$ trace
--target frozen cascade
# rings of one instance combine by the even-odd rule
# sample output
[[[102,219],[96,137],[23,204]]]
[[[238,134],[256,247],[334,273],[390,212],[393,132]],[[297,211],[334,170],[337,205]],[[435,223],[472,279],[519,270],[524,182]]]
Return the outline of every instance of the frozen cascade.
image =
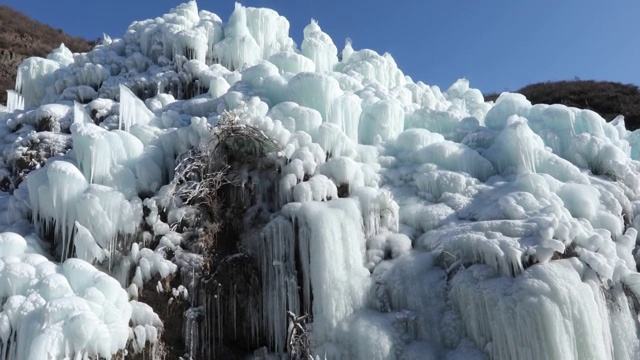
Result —
[[[65,66],[71,65],[74,61],[73,54],[64,44],[60,44],[60,46],[52,51],[48,56],[47,54],[47,59],[54,60]]]
[[[503,171],[510,166],[520,171],[525,171],[536,172],[540,168],[540,164],[545,154],[544,144],[541,138],[531,131],[525,122],[520,119],[511,117],[512,122],[500,133],[492,147],[488,149],[486,157],[496,159],[494,163],[498,171]]]
[[[361,103],[361,99],[353,93],[344,93],[343,95],[334,99],[331,105],[330,113],[328,117],[328,121],[334,123],[339,126],[346,135],[353,141],[358,141],[358,132],[359,124],[362,112]]]
[[[111,188],[99,185],[90,185],[79,169],[69,162],[58,160],[29,177],[27,183],[29,190],[29,200],[32,211],[33,221],[37,225],[38,233],[44,236],[52,230],[62,260],[66,259],[73,251],[72,246],[75,224],[79,223],[81,227],[77,228],[82,240],[80,246],[83,250],[89,247],[93,249],[89,254],[93,257],[85,257],[89,261],[104,258],[102,251],[95,251],[97,244],[110,255],[114,249],[113,243],[119,235],[132,234],[136,232],[137,222],[131,222],[131,219],[140,216],[142,209],[140,200],[135,198],[129,202],[123,194]],[[89,234],[85,232],[88,228]]]
[[[71,129],[74,148],[78,165],[88,182],[112,186],[130,197],[137,194],[134,171],[136,162],[142,155],[144,146],[140,140],[127,132],[118,130],[108,131],[89,122],[77,122],[72,125]]]
[[[311,203],[300,208],[295,216],[300,223],[300,246],[303,275],[303,298],[305,306],[305,313],[313,313],[315,317],[314,324],[317,328],[319,339],[326,339],[330,330],[354,311],[362,306],[365,288],[368,275],[366,270],[362,264],[364,257],[364,237],[362,232],[359,210],[354,202],[343,201],[337,204],[332,203],[327,207],[331,210],[331,205],[346,206],[339,211],[328,211],[324,207]],[[334,284],[340,288],[336,293],[327,293],[323,291],[325,284]],[[343,217],[350,216],[352,221],[343,230],[342,221]],[[310,297],[313,290],[313,305]],[[310,258],[307,264],[307,252]]]
[[[594,112],[557,105],[533,105],[521,94],[504,93],[491,104],[463,78],[444,91],[404,76],[391,55],[357,48],[348,39],[340,57],[334,42],[314,20],[305,28],[299,49],[289,35],[289,22],[273,10],[236,6],[227,22],[190,1],[157,18],[132,23],[122,38],[108,38],[86,54],[73,54],[63,45],[45,59],[29,58],[19,67],[15,91],[10,91],[8,109],[2,113],[0,177],[11,184],[18,172],[26,180],[0,195],[0,355],[2,359],[110,358],[137,351],[156,359],[163,340],[162,321],[181,325],[185,347],[169,355],[211,358],[235,342],[245,351],[260,349],[256,356],[287,356],[288,311],[305,316],[312,354],[329,359],[579,359],[632,359],[640,357],[638,247],[640,215],[640,133],[626,131],[622,117],[608,123]],[[217,128],[224,113],[233,115],[235,125],[274,146],[258,159],[238,159],[231,170],[236,180],[222,198],[235,212],[224,213],[224,233],[211,245],[204,245],[197,210],[171,191],[175,170],[185,152],[218,143]]]
[[[288,84],[288,88],[290,99],[299,105],[308,107],[319,111],[324,121],[328,121],[333,102],[343,94],[338,81],[334,78],[322,73],[300,73],[291,79]]]
[[[492,358],[503,359],[513,358],[526,359],[560,358],[571,359],[597,358],[608,359],[635,359],[640,343],[636,335],[638,320],[629,322],[622,319],[633,317],[627,298],[619,285],[611,289],[604,289],[595,273],[585,265],[574,259],[554,262],[546,266],[531,267],[521,276],[514,279],[496,276],[494,272],[483,266],[475,266],[454,279],[451,293],[454,304],[460,311],[469,335],[481,348],[485,348]]]
[[[301,72],[315,72],[315,63],[310,59],[306,57],[301,54],[291,51],[281,51],[269,57],[267,60],[277,66],[281,73],[285,74],[286,73],[297,74]]]
[[[15,91],[23,96],[24,108],[33,108],[38,106],[45,96],[47,87],[53,85],[55,81],[54,73],[62,66],[58,61],[34,57],[25,60],[18,68],[16,82]]]
[[[288,205],[283,208],[283,212],[289,219],[280,217],[273,220],[262,230],[260,236],[253,238],[248,245],[255,254],[260,257],[260,268],[263,275],[262,316],[261,322],[266,328],[272,343],[281,350],[286,328],[283,317],[279,315],[288,310],[297,313],[314,314],[314,337],[320,343],[341,341],[332,336],[332,331],[355,311],[363,307],[369,280],[368,270],[364,267],[365,245],[362,217],[357,199],[341,199],[324,203],[310,202]],[[333,284],[332,290],[328,291],[325,284]],[[298,278],[302,278],[302,284],[297,283]]]
[[[297,259],[295,239],[296,239],[294,226],[291,221],[281,216],[273,220],[254,238],[250,238],[247,245],[252,253],[260,256],[259,261],[263,293],[259,318],[253,319],[258,324],[251,326],[257,328],[261,325],[267,334],[269,343],[277,353],[285,350],[286,331],[288,324],[285,323],[286,318],[280,315],[289,311],[300,314],[302,300],[298,290],[299,286],[296,274]]]
[[[294,42],[289,36],[289,22],[285,17],[281,16],[274,10],[263,8],[247,8],[246,13],[248,30],[261,50],[261,59],[268,59],[273,55],[280,52],[294,49]]]
[[[340,65],[345,66],[340,70],[345,73],[352,71],[360,74],[366,78],[374,79],[389,89],[399,86],[405,85],[404,73],[398,69],[397,65],[391,55],[387,53],[381,56],[372,50],[365,49],[354,52],[351,42],[347,42],[342,54],[343,60]]]
[[[66,259],[70,251],[72,233],[77,213],[76,205],[81,195],[88,187],[88,183],[82,174],[73,164],[63,161],[54,161],[46,170],[42,169],[42,175],[35,178],[46,177],[42,184],[40,179],[32,182],[32,176],[27,180],[30,190],[31,205],[33,212],[34,222],[40,225],[40,233],[43,234],[52,227],[55,233],[60,240],[62,259]]]
[[[383,141],[393,140],[401,133],[404,128],[404,123],[405,113],[401,105],[398,101],[388,100],[382,100],[364,109],[359,124],[360,128],[359,133],[359,142],[363,144],[377,144]]]

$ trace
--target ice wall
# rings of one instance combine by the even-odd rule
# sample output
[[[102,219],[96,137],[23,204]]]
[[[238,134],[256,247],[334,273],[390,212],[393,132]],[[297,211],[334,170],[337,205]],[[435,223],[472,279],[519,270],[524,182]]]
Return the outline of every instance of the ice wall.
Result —
[[[20,66],[7,113],[2,114],[0,177],[28,174],[25,184],[0,198],[0,229],[5,232],[0,235],[0,280],[5,284],[0,325],[3,354],[12,359],[40,355],[49,340],[52,358],[110,356],[126,347],[140,352],[158,339],[159,318],[137,298],[150,287],[173,304],[188,304],[184,332],[192,358],[216,352],[208,348],[227,327],[251,329],[251,346],[265,346],[279,357],[288,351],[286,311],[310,316],[307,325],[314,355],[347,359],[603,358],[630,359],[639,357],[637,248],[640,204],[640,133],[629,133],[621,118],[609,123],[593,112],[557,105],[532,105],[523,95],[504,93],[493,103],[485,103],[480,91],[461,79],[445,90],[406,78],[391,55],[355,47],[348,39],[340,57],[334,42],[314,20],[304,28],[299,49],[289,36],[289,22],[273,10],[250,8],[237,4],[227,22],[191,1],[160,17],[132,23],[122,39],[108,38],[86,54],[72,54],[62,46],[45,59],[29,58]],[[237,324],[236,309],[242,303],[236,288],[228,288],[230,310],[215,306],[220,300],[199,289],[204,260],[197,245],[201,230],[189,228],[198,216],[178,197],[167,196],[181,153],[215,144],[221,114],[232,114],[238,128],[252,127],[277,144],[265,158],[244,166],[237,176],[242,189],[233,192],[246,211],[241,235],[242,260],[255,261],[261,285],[244,324]],[[98,311],[95,302],[122,305],[126,311],[110,323],[111,313]],[[65,153],[56,147],[64,137],[72,139],[73,148]],[[163,282],[172,273],[184,283],[175,289]],[[79,280],[65,266],[93,276]],[[53,254],[63,265],[31,253]],[[96,338],[109,332],[110,341]]]
[[[637,316],[633,314],[633,308],[620,285],[604,288],[594,271],[576,259],[553,262],[545,266],[535,266],[529,269],[520,277],[514,279],[499,277],[491,270],[482,266],[475,266],[453,279],[451,299],[460,312],[469,336],[493,358],[504,359],[510,358],[527,359],[557,358],[578,359],[586,358],[629,359],[636,357],[639,344],[637,336]],[[514,324],[509,327],[502,324]]]

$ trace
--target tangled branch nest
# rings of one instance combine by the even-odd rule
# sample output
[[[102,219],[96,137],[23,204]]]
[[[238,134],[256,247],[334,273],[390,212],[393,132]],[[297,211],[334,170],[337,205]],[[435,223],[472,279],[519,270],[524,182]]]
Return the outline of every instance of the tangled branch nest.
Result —
[[[263,132],[257,128],[239,121],[246,110],[240,108],[239,110],[225,111],[219,118],[218,124],[214,129],[214,133],[215,145],[213,150],[216,154],[225,158],[226,163],[230,164],[234,162],[250,163],[255,162],[266,157],[270,153],[281,151],[281,145],[275,140],[270,138]]]
[[[220,190],[225,186],[239,186],[239,176],[243,167],[255,165],[271,153],[280,151],[280,145],[257,128],[242,122],[242,117],[246,112],[246,108],[223,112],[219,117],[218,124],[211,129],[212,137],[209,143],[192,149],[178,157],[173,179],[169,185],[167,195],[175,205],[182,206],[186,205],[197,209],[198,217],[198,224],[202,227],[205,238],[203,242],[205,255],[213,250],[215,242],[215,236],[222,228],[224,200],[220,198]]]

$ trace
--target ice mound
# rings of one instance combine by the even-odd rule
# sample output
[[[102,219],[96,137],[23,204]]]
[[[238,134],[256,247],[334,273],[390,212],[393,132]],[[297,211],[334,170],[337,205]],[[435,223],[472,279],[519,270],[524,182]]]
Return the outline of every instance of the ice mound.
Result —
[[[236,6],[227,22],[190,1],[157,18],[132,23],[122,38],[108,38],[86,54],[72,54],[62,45],[46,58],[29,58],[19,67],[15,91],[10,91],[8,107],[0,112],[0,189],[0,249],[0,346],[4,358],[75,358],[112,357],[115,353],[150,351],[150,345],[161,342],[161,316],[175,316],[183,326],[184,350],[193,358],[223,357],[221,343],[232,338],[245,348],[280,356],[297,351],[287,339],[292,315],[305,323],[311,354],[330,359],[514,359],[582,358],[631,359],[640,357],[638,306],[640,292],[637,257],[640,223],[640,132],[628,133],[621,117],[609,123],[592,111],[557,105],[533,105],[521,94],[504,93],[491,104],[463,78],[444,90],[404,76],[391,55],[357,48],[347,39],[342,52],[314,19],[303,30],[299,49],[289,35],[289,21],[272,10]],[[194,171],[178,182],[175,170],[185,166],[185,153],[223,146],[233,178],[220,194],[227,215],[220,218],[224,232],[213,245],[202,245],[208,230],[198,227],[203,215],[184,197],[171,191],[203,175]],[[257,160],[250,156],[252,144],[242,137],[248,130],[266,145]],[[224,143],[220,130],[230,125],[238,142]],[[238,275],[249,280],[230,284]]]
[[[60,265],[32,251],[26,239],[15,233],[5,232],[0,234],[0,267],[2,283],[0,296],[4,301],[0,317],[0,349],[5,357],[17,359],[111,357],[126,346],[129,339],[129,323],[132,317],[133,310],[126,292],[116,280],[82,260],[70,258]],[[162,324],[148,324],[158,326]]]

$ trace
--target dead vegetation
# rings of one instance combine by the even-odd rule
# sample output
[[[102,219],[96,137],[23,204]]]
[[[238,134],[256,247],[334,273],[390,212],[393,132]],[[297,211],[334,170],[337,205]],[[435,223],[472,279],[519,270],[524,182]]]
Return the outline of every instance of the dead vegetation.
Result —
[[[280,150],[280,146],[261,131],[243,121],[244,109],[221,113],[216,125],[211,127],[211,141],[193,149],[178,158],[174,176],[166,196],[170,201],[168,206],[184,208],[193,215],[190,220],[173,225],[184,234],[189,234],[186,241],[188,248],[200,254],[204,261],[200,270],[196,299],[192,306],[203,308],[203,315],[198,318],[198,334],[208,334],[191,345],[186,344],[185,352],[189,352],[193,358],[229,358],[233,353],[250,351],[266,343],[251,325],[260,313],[261,286],[257,262],[241,245],[241,239],[246,230],[245,217],[249,208],[259,202],[260,191],[254,186],[254,179],[261,178],[260,172],[270,172],[277,177],[276,155]],[[184,324],[188,321],[183,317]]]
[[[228,194],[239,191],[243,192],[251,189],[251,179],[246,177],[248,167],[257,166],[258,162],[268,157],[268,154],[278,150],[280,146],[255,127],[244,124],[239,121],[243,110],[224,112],[219,118],[218,124],[211,129],[212,139],[208,144],[191,150],[179,157],[168,196],[178,203],[195,209],[198,217],[194,226],[200,228],[202,253],[206,258],[216,254],[216,238],[223,228],[227,218],[242,219],[246,206],[242,205],[237,209],[237,200]],[[206,263],[210,263],[214,260],[210,257]]]
[[[298,316],[288,310],[287,315],[289,322],[287,334],[287,350],[290,360],[304,360],[313,359],[311,351],[310,341],[306,327],[306,323],[308,322],[309,315]]]

